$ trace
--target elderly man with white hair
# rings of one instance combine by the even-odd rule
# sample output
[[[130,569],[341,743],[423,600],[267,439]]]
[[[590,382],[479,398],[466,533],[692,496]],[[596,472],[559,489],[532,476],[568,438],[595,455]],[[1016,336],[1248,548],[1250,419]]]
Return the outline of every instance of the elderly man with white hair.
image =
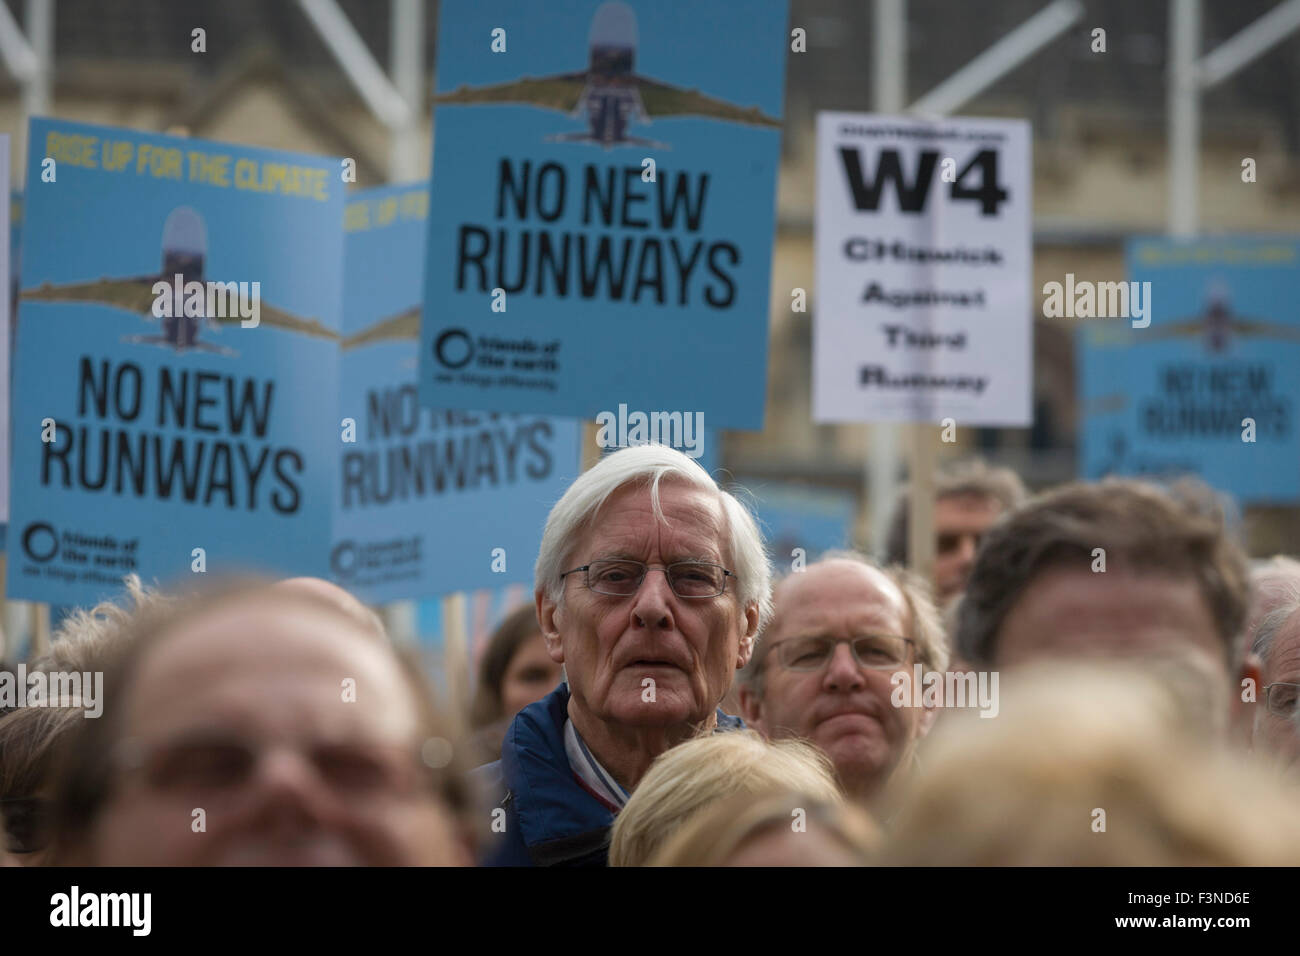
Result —
[[[748,663],[756,636],[770,613],[771,570],[759,531],[749,512],[689,457],[662,445],[644,445],[616,451],[578,478],[549,513],[535,570],[537,616],[551,657],[564,665],[565,683],[518,714],[507,731],[500,760],[475,772],[494,797],[485,861],[487,865],[606,865],[612,821],[656,757],[686,739],[743,725],[717,708],[738,670]]]
[[[1256,591],[1252,609],[1253,622],[1249,631],[1253,651],[1260,660],[1262,685],[1254,718],[1252,740],[1253,748],[1268,754],[1293,769],[1300,761],[1300,564],[1288,558],[1276,559],[1257,568],[1251,576]]]

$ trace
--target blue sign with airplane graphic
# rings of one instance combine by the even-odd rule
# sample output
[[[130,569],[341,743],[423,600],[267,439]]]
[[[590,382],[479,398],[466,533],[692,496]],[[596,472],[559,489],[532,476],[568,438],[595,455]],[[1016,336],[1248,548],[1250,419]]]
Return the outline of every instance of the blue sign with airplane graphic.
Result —
[[[90,604],[116,591],[128,571],[165,583],[199,573],[253,569],[278,574],[328,575],[333,481],[338,458],[337,375],[342,288],[344,188],[340,160],[36,118],[31,122],[14,379],[12,500],[7,587],[14,597],[65,604]]]
[[[376,188],[352,195],[347,205],[340,413],[344,428],[339,465],[331,570],[337,582],[372,603],[533,581],[533,567],[548,511],[579,473],[580,423],[537,415],[427,409],[418,404],[416,359],[428,200],[428,183]]]
[[[1141,329],[1128,320],[1086,320],[1078,331],[1082,475],[1090,479],[1109,474],[1161,476],[1193,474],[1245,503],[1289,503],[1300,499],[1300,317],[1300,240],[1292,238],[1232,238],[1191,240],[1139,239],[1127,245],[1129,280],[1149,284],[1150,326]]]
[[[786,0],[755,0],[740,7],[726,0],[701,0],[674,9],[644,0],[559,0],[529,5],[506,0],[443,0],[440,19],[433,173],[420,346],[420,401],[429,406],[593,417],[615,408],[702,412],[708,428],[762,428],[766,386],[769,290],[787,38]]]

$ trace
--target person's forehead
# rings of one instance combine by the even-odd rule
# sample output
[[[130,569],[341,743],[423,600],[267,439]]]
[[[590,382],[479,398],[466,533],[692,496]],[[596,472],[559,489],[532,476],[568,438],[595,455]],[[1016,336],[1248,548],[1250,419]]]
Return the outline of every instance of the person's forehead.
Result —
[[[902,630],[906,616],[906,602],[897,585],[877,569],[851,561],[832,560],[813,565],[803,572],[791,575],[782,581],[775,596],[777,623],[780,636],[836,626],[885,625]]]
[[[1059,567],[1047,568],[1034,577],[1010,609],[1004,621],[1019,618],[1051,623],[1054,632],[1081,628],[1102,629],[1117,626],[1167,626],[1171,628],[1194,626],[1213,629],[1213,618],[1195,579],[1189,576],[1112,568],[1106,572],[1092,572],[1089,568]]]
[[[1265,682],[1279,681],[1290,682],[1300,682],[1300,611],[1296,611],[1284,622],[1275,635],[1272,646],[1267,653],[1265,663]]]
[[[936,500],[934,515],[936,523],[955,522],[973,522],[992,523],[1001,513],[1003,509],[999,499],[976,492],[962,492],[941,497]]]
[[[697,548],[720,552],[725,550],[725,518],[718,494],[678,482],[664,480],[659,485],[659,502],[665,521],[655,516],[650,487],[646,485],[626,485],[611,494],[599,511],[595,521],[586,536],[588,546],[612,553],[623,551],[634,553],[656,544],[682,549],[684,554]]]
[[[413,701],[390,650],[342,614],[292,602],[259,600],[213,609],[175,624],[146,653],[131,683],[131,711],[136,720],[148,720],[151,713],[181,710],[196,718],[203,706],[254,694],[266,696],[267,713],[279,697],[319,696],[323,703],[343,702],[343,681],[350,677],[363,692],[358,693],[351,712],[359,714],[379,707],[403,718],[413,716]]]

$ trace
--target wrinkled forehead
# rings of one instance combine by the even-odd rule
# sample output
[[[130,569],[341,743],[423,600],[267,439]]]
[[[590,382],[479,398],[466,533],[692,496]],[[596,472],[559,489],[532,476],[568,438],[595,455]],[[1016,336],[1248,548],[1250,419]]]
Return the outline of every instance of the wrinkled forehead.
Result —
[[[172,624],[145,652],[130,681],[128,715],[139,730],[156,722],[181,719],[201,722],[206,717],[256,723],[261,719],[280,720],[296,711],[306,721],[314,708],[320,716],[339,710],[330,720],[341,723],[356,718],[379,723],[391,732],[404,732],[416,722],[416,703],[390,648],[343,613],[281,596],[261,597],[207,610]],[[347,700],[345,680],[357,691]]]
[[[1296,682],[1300,677],[1300,607],[1282,622],[1264,656],[1265,680],[1277,680]]]
[[[794,634],[812,633],[830,628],[879,629],[905,636],[909,618],[906,600],[897,585],[878,569],[856,562],[837,559],[814,564],[805,571],[787,576],[778,585],[775,596],[775,618],[767,636],[777,638]]]
[[[665,477],[658,485],[658,514],[653,503],[651,485],[643,481],[624,484],[610,495],[600,507],[583,535],[583,545],[590,548],[633,556],[649,547],[663,547],[671,550],[674,557],[729,557],[727,518],[719,491],[702,488],[672,477]]]

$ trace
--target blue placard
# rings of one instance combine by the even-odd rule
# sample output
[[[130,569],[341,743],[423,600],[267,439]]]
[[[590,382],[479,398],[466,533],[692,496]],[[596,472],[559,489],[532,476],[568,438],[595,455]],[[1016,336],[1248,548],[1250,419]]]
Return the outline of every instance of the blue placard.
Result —
[[[702,426],[702,416],[655,413],[649,416],[628,411],[625,405],[615,411],[604,412],[597,416],[594,438],[602,458],[623,448],[646,444],[662,444],[681,452],[694,460],[717,481],[721,477],[715,473],[719,467],[722,435],[720,431]]]
[[[741,480],[740,484],[753,496],[752,503],[763,534],[779,574],[789,571],[797,557],[809,564],[826,551],[850,547],[857,507],[857,497],[847,491],[776,482]],[[802,549],[802,555],[796,554],[796,549]]]
[[[1110,474],[1163,476],[1193,474],[1246,502],[1288,503],[1300,499],[1300,317],[1300,240],[1289,238],[1224,238],[1187,241],[1144,239],[1131,241],[1126,249],[1130,281],[1150,284],[1150,326],[1136,329],[1129,320],[1084,320],[1078,332],[1081,411],[1081,472],[1088,479]]]
[[[416,356],[429,187],[423,183],[358,192],[348,203],[340,402],[343,429],[331,564],[334,579],[368,601],[407,599],[530,580],[548,512],[579,472],[579,422],[525,414],[432,410],[418,406]]]
[[[420,399],[427,405],[566,415],[590,419],[606,409],[703,412],[707,427],[762,428],[764,410],[770,268],[786,47],[786,0],[652,2],[445,0],[441,5],[432,191],[420,357]]]
[[[13,489],[7,586],[12,596],[64,604],[89,604],[115,591],[129,570],[166,582],[181,576],[245,569],[284,574],[327,575],[338,422],[336,414],[339,323],[342,287],[344,189],[338,160],[37,118],[31,122],[13,416]]]

